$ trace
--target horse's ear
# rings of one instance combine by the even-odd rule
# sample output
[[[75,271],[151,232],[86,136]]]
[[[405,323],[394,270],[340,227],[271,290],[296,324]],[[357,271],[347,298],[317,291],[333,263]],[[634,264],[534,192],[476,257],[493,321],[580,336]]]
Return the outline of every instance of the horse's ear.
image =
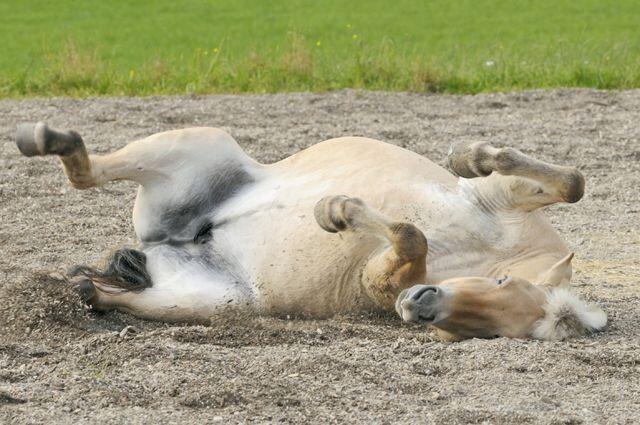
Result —
[[[539,285],[550,287],[568,287],[572,276],[572,271],[571,262],[575,253],[571,253],[556,263],[546,272]]]

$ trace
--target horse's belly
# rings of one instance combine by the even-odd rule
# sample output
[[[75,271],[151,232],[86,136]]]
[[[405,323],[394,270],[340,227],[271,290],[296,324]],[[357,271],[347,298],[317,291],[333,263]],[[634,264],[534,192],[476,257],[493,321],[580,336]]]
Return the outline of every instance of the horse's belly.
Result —
[[[245,270],[261,299],[265,309],[279,311],[304,311],[319,315],[354,309],[354,305],[361,304],[366,308],[372,308],[360,287],[360,276],[367,259],[384,242],[372,235],[343,233],[333,234],[323,231],[314,220],[314,206],[324,196],[343,195],[360,198],[372,208],[397,221],[410,222],[419,227],[436,246],[444,228],[451,227],[464,234],[474,207],[456,189],[456,178],[441,168],[421,156],[397,147],[366,139],[349,139],[343,142],[335,141],[325,142],[279,163],[265,167],[265,178],[247,188],[224,206],[216,215],[215,222],[224,222],[223,230],[228,243],[224,249],[231,252]],[[445,276],[436,269],[434,275]],[[340,149],[335,149],[336,142],[341,144]]]

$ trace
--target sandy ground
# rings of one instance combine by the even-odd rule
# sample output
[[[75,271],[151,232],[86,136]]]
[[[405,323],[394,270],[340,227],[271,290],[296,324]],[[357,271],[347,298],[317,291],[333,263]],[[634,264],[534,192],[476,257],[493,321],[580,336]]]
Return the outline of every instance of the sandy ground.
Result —
[[[236,96],[27,100],[0,102],[0,423],[229,423],[243,422],[328,423],[640,423],[640,348],[638,306],[640,271],[640,91],[602,92],[580,90],[463,96],[442,96],[345,91],[321,95],[307,94]],[[440,343],[423,327],[403,325],[396,317],[345,317],[320,321],[238,317],[215,321],[209,326],[180,326],[142,321],[124,314],[87,312],[60,279],[71,265],[98,262],[106,252],[133,238],[130,216],[135,186],[126,182],[82,192],[69,188],[55,158],[21,158],[12,140],[19,122],[39,120],[81,132],[91,152],[103,153],[124,146],[126,142],[163,130],[202,125],[223,127],[254,157],[263,162],[275,161],[319,141],[340,135],[365,135],[397,144],[441,162],[452,141],[473,138],[513,146],[548,161],[578,165],[587,178],[587,195],[576,205],[550,207],[548,214],[576,253],[574,287],[583,297],[599,303],[609,315],[610,325],[605,333],[563,342],[498,339]]]

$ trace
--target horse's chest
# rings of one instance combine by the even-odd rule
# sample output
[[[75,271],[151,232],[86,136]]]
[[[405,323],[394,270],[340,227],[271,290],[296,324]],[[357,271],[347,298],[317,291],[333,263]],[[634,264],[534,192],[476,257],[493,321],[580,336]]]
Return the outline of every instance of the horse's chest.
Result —
[[[429,185],[417,203],[408,207],[404,219],[418,225],[424,232],[429,244],[428,263],[429,281],[438,282],[449,278],[467,275],[483,275],[490,274],[492,267],[508,252],[521,241],[522,227],[519,220],[502,211],[493,210],[480,203],[467,191],[449,191],[437,185]]]

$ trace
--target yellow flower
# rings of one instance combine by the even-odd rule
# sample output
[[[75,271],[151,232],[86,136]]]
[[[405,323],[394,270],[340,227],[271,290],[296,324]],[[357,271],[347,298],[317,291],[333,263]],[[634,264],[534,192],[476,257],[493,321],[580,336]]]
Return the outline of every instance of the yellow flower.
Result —
[[[358,35],[357,34],[353,34],[352,37],[354,40],[358,38]]]
[[[321,41],[317,40],[319,41],[316,41],[316,46],[319,47],[321,46]]]
[[[219,48],[215,47],[217,48],[214,48],[212,49],[213,53],[217,54],[219,52]]]

